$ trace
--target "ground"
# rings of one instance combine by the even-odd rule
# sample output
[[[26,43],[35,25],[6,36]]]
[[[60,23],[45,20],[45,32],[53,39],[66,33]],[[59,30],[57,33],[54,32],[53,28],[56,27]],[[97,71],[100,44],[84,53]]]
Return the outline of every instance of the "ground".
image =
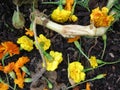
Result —
[[[67,86],[68,85],[70,85],[67,75],[67,70],[68,62],[67,64],[68,56],[69,54],[69,58],[70,62],[78,60],[82,62],[85,66],[87,63],[84,56],[81,55],[78,50],[73,43],[68,43],[66,38],[63,37],[55,32],[51,31],[48,29],[39,25],[37,25],[37,32],[38,36],[41,33],[51,40],[52,44],[50,49],[53,50],[58,51],[63,53],[63,61],[59,66],[55,73],[57,73],[56,76],[56,80],[54,80],[55,83]],[[23,29],[15,29],[12,24],[12,17],[13,13],[16,8],[14,4],[13,5],[12,0],[1,0],[0,3],[0,42],[8,41],[12,41],[16,44],[17,39],[23,35],[25,35],[25,31],[23,27]],[[87,72],[87,77],[88,79],[93,77],[99,74],[104,73],[106,74],[105,78],[98,80],[92,81],[90,82],[91,88],[91,90],[119,90],[120,88],[120,72],[119,67],[120,69],[120,63],[116,63],[118,64],[106,65],[105,66],[95,69],[95,70],[88,73]],[[120,20],[116,22],[115,22],[111,28],[107,33],[107,46],[103,60],[109,62],[115,61],[119,59],[120,53],[120,29]],[[87,55],[92,56],[90,55],[94,55],[98,58],[101,58],[101,54],[103,49],[103,41],[101,37],[90,38],[88,37],[81,37],[78,41],[82,42],[81,43],[82,48]],[[21,51],[20,55],[16,55],[13,57],[9,58],[4,62],[6,63],[10,62],[21,56],[27,56],[30,58],[31,62],[27,64],[27,66],[33,75],[38,71],[40,70],[38,63],[42,60],[39,54],[38,50],[35,49],[30,52],[25,51]],[[73,24],[87,25],[90,23],[89,20],[89,16],[90,12],[88,12],[85,8],[78,6],[77,6],[75,10],[75,14],[79,18],[78,22],[77,22]],[[20,11],[24,14],[26,22],[25,25],[26,28],[29,28],[30,20],[29,21],[30,9],[30,5],[23,5],[20,7]],[[39,0],[38,9],[43,12],[46,8],[45,14],[49,16],[54,9],[55,9],[56,5],[41,5],[41,4],[40,0]],[[31,83],[29,84],[25,84],[25,85],[24,89],[19,89],[19,88],[16,90],[30,90],[31,87],[32,89],[33,90],[40,90],[40,85],[44,83],[45,83],[43,79],[38,80],[36,87],[34,84],[34,89],[31,85]],[[90,0],[90,4],[89,5],[91,11],[94,7],[100,6],[101,7],[106,5],[106,0]],[[73,89],[76,90],[81,90],[85,88],[85,82],[84,84],[78,85],[79,89]],[[47,75],[45,75],[51,72],[47,72],[43,74],[47,77]],[[2,73],[1,76],[3,77]],[[69,24],[67,23],[66,23],[64,24]]]

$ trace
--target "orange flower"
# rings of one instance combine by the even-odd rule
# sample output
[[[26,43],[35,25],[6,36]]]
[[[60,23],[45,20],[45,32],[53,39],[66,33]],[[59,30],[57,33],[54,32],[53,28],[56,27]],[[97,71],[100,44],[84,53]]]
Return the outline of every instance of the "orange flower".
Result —
[[[5,48],[1,45],[0,46],[0,59],[2,59],[5,54],[4,52]]]
[[[13,71],[15,64],[16,63],[12,62],[10,63],[6,66],[4,68],[4,73],[8,73],[12,71]]]
[[[0,62],[0,71],[3,71],[3,65],[2,67]]]
[[[28,31],[24,34],[31,36],[31,38],[34,34],[32,30],[25,28],[26,31]]]
[[[86,90],[91,90],[90,87],[90,83],[88,81],[86,84]]]
[[[69,38],[67,42],[70,43],[71,43],[78,40],[80,37],[81,36],[77,36],[73,38]]]
[[[16,72],[17,77],[14,81],[15,85],[16,84],[21,88],[25,87],[24,86],[24,82],[25,72],[22,72],[21,74],[20,69],[17,69]]]
[[[15,64],[15,69],[20,68],[25,64],[30,61],[28,57],[23,56],[19,58]]]
[[[74,0],[66,0],[65,10],[67,10],[71,11],[72,10],[72,6],[74,2]]]
[[[19,54],[20,52],[19,51],[19,47],[18,49],[17,45],[10,41],[7,41],[0,44],[4,47],[4,53],[3,51],[4,54],[9,53],[11,57],[12,56],[16,54]],[[3,50],[3,49],[2,48],[2,50]]]
[[[110,26],[111,22],[114,21],[114,17],[112,15],[108,15],[109,10],[107,9],[109,8],[103,7],[100,11],[100,8],[98,7],[94,9],[93,8],[91,15],[90,14],[91,22],[93,22],[96,27],[103,27]]]
[[[4,83],[0,83],[0,90],[8,90],[9,88],[9,86],[8,85]]]

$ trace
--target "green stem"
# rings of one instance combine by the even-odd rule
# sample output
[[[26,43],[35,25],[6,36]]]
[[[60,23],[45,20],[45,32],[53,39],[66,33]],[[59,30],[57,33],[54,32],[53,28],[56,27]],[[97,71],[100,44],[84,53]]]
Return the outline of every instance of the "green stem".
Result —
[[[59,3],[59,1],[55,2],[42,2],[42,4],[53,4],[58,5]]]
[[[14,84],[14,89],[12,90],[16,90],[16,86],[18,85]]]
[[[89,79],[84,81],[71,86],[67,87],[66,90],[70,90],[69,89],[81,84],[88,82],[95,80],[95,78],[91,78],[93,79]]]
[[[112,62],[102,62],[104,63],[95,68],[91,68],[85,69],[82,71],[85,72],[99,68],[105,65],[109,65],[119,63],[120,62],[120,58],[119,60]]]
[[[106,44],[107,40],[107,37],[105,33],[102,37],[103,39],[104,45],[103,52],[101,56],[101,59],[103,59],[105,52],[106,48],[107,44],[106,46],[107,42]]]
[[[74,2],[71,13],[73,16],[75,8],[76,4],[76,0],[74,0]]]
[[[89,61],[89,59],[87,55],[82,51],[81,46],[78,41],[74,41],[75,46],[79,49],[80,53]]]

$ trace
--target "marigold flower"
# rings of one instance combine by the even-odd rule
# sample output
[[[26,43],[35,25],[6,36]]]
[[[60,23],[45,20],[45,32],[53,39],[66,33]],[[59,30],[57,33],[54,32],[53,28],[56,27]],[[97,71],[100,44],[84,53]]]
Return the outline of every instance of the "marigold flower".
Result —
[[[84,80],[85,80],[85,73],[83,71],[84,68],[80,62],[75,61],[75,62],[70,63],[68,67],[68,72],[69,78],[70,78],[76,83],[78,83]]]
[[[108,10],[109,12],[108,8],[104,7],[100,10],[100,8],[98,7],[94,9],[93,8],[91,15],[90,14],[91,22],[93,22],[96,27],[103,27],[110,26],[111,22],[114,21],[114,17],[112,15],[108,15]]]
[[[4,66],[4,73],[8,73],[14,70],[15,63],[13,62],[9,63],[8,65]]]
[[[17,77],[14,81],[15,85],[16,84],[21,88],[25,87],[24,86],[24,82],[25,78],[24,80],[25,74],[25,72],[23,72],[21,73],[19,69],[18,69],[16,73]]]
[[[26,32],[25,34],[31,36],[29,37],[33,37],[34,33],[32,30],[25,28]]]
[[[0,59],[2,59],[5,54],[4,52],[5,48],[1,45],[0,46]]]
[[[49,48],[51,44],[51,43],[50,39],[48,39],[42,34],[40,34],[38,38],[38,42],[43,48],[45,50],[49,49]]]
[[[0,62],[0,71],[3,71],[3,65],[2,67]]]
[[[72,12],[64,9],[60,10],[60,8],[58,7],[52,12],[51,17],[52,19],[57,22],[62,23],[66,22],[68,20],[71,13]]]
[[[94,68],[98,66],[98,64],[95,56],[91,56],[89,60],[90,61],[90,65]]]
[[[4,83],[0,83],[0,90],[8,90],[9,88],[9,86],[8,85]]]
[[[72,6],[74,2],[74,0],[66,0],[65,10],[67,10],[71,11],[72,10]]]
[[[15,65],[14,69],[19,68],[20,68],[25,64],[31,60],[26,56],[23,56],[19,58],[15,64]]]
[[[62,53],[58,52],[50,51],[50,55],[54,58],[53,59],[52,61],[47,60],[47,57],[46,60],[46,65],[47,63],[46,67],[47,65],[46,69],[49,71],[53,71],[58,68],[58,66],[62,61],[63,60]],[[44,65],[43,64],[43,66],[44,66]]]
[[[70,21],[76,22],[78,19],[79,18],[75,15],[71,15],[69,18],[69,22]]]
[[[1,54],[2,52],[4,56],[6,53],[9,53],[11,57],[12,56],[16,54],[19,54],[20,53],[19,50],[18,46],[12,42],[11,41],[7,41],[0,44],[3,46],[0,46],[1,49],[0,50]],[[2,53],[0,56],[1,57],[2,57]]]
[[[32,40],[26,36],[21,36],[23,37],[18,38],[17,43],[20,44],[20,47],[25,50],[27,51],[31,51],[33,48],[33,40]]]

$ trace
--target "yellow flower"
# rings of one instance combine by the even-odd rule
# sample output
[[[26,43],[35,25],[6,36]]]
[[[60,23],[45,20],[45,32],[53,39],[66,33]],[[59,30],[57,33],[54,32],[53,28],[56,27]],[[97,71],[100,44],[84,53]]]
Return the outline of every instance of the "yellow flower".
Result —
[[[70,21],[76,22],[78,19],[79,18],[75,15],[71,15],[69,18],[69,22]]]
[[[55,21],[61,23],[63,23],[67,21],[68,20],[71,13],[71,11],[68,11],[64,9],[60,10],[59,6],[58,8],[53,11],[51,15],[51,18]]]
[[[32,40],[26,36],[21,36],[23,37],[18,38],[17,43],[20,44],[20,47],[25,50],[27,51],[31,51],[33,48],[33,40]]]
[[[68,67],[68,72],[69,78],[70,78],[76,83],[78,83],[85,80],[85,73],[83,71],[84,68],[80,62],[75,61],[75,62],[70,63]]]
[[[109,10],[107,9],[109,8],[103,7],[100,11],[100,8],[98,7],[94,9],[93,8],[91,15],[90,14],[91,22],[93,22],[96,27],[103,27],[110,26],[111,22],[114,21],[114,17],[112,15],[108,15]]]
[[[98,64],[95,56],[91,56],[90,59],[90,65],[94,68],[98,66]]]
[[[6,66],[4,68],[4,73],[8,73],[14,70],[15,63],[13,62],[10,63]]]
[[[46,61],[47,67],[45,68],[49,71],[53,71],[58,68],[58,66],[62,61],[63,60],[62,53],[58,52],[50,51],[50,55],[52,56],[53,60],[51,61],[47,60],[47,59],[46,57]],[[43,64],[43,66],[44,66],[44,65]]]
[[[9,86],[8,85],[4,83],[0,83],[0,90],[8,90],[9,88]]]
[[[49,48],[51,44],[51,43],[50,39],[48,39],[42,34],[40,34],[38,38],[38,42],[41,46],[42,44],[43,49],[45,50],[49,49]]]

